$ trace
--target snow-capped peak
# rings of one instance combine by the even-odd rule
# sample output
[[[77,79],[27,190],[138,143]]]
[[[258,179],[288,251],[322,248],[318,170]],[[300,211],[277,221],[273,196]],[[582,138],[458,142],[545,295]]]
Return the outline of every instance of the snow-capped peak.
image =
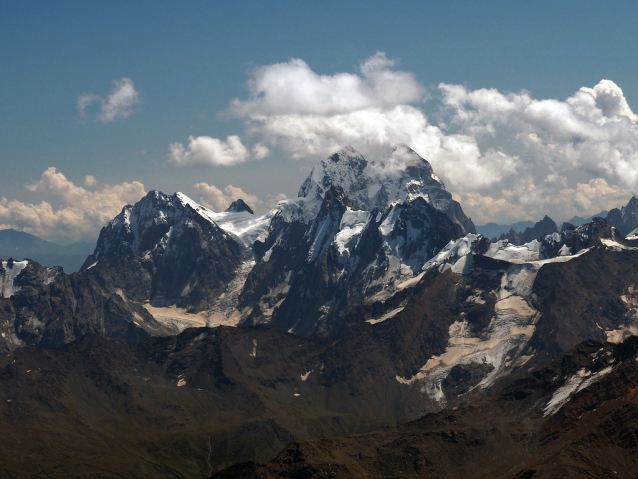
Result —
[[[366,160],[361,153],[351,147],[346,147],[329,157],[318,162],[302,185],[298,194],[307,217],[311,218],[316,215],[326,191],[332,186],[339,186],[358,210],[370,211],[376,208],[383,211],[393,204],[407,201],[422,197],[435,208],[441,211],[447,211],[452,203],[452,197],[445,189],[443,182],[435,175],[430,164],[406,145],[399,145],[382,161],[374,162]]]

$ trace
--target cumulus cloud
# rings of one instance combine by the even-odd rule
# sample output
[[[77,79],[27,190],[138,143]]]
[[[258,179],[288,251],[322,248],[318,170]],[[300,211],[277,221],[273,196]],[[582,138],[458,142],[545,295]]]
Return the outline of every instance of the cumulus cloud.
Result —
[[[241,118],[291,114],[306,115],[328,115],[341,114],[369,108],[382,108],[419,101],[425,95],[425,89],[421,86],[412,73],[392,70],[396,62],[387,58],[385,53],[380,52],[360,64],[359,74],[343,73],[332,75],[318,75],[302,59],[293,59],[288,62],[264,66],[255,70],[248,83],[250,98],[244,102],[236,98],[231,104],[230,111]]]
[[[442,103],[449,119],[442,133],[449,135],[458,132],[471,135],[481,152],[497,146],[499,152],[513,160],[514,174],[504,177],[493,185],[498,191],[476,188],[461,188],[456,193],[465,198],[469,210],[476,215],[484,215],[475,198],[482,197],[487,211],[498,207],[499,203],[491,200],[507,199],[508,203],[522,206],[527,212],[526,217],[534,219],[551,210],[559,218],[597,213],[601,210],[621,205],[638,192],[638,118],[631,110],[620,88],[610,80],[603,80],[592,88],[582,88],[572,96],[563,101],[552,99],[535,100],[528,92],[504,94],[492,89],[469,90],[457,85],[439,85],[443,95]],[[505,208],[496,216],[511,218]]]
[[[228,185],[222,190],[213,185],[202,182],[194,186],[195,191],[200,195],[198,199],[199,203],[204,205],[215,211],[225,211],[232,202],[241,198],[253,209],[263,202],[256,196],[245,192],[240,188],[232,185]]]
[[[244,101],[238,99],[232,100],[228,113],[247,121],[249,133],[263,134],[265,140],[253,146],[251,154],[238,136],[229,136],[226,141],[206,136],[189,138],[189,144],[173,143],[169,146],[169,162],[180,165],[233,165],[250,160],[259,160],[269,156],[271,146],[283,146],[296,157],[304,157],[328,154],[345,140],[352,139],[354,144],[361,135],[375,137],[384,133],[372,131],[377,121],[388,121],[374,114],[396,106],[419,101],[424,98],[425,90],[412,73],[393,70],[396,62],[387,58],[385,53],[380,52],[359,64],[359,73],[338,73],[334,75],[322,75],[315,73],[302,59],[260,67],[253,71],[248,83],[250,98]],[[368,120],[368,128],[363,129],[357,124],[362,120]],[[369,138],[372,144],[387,143],[379,138]],[[346,131],[337,131],[344,126]]]
[[[53,201],[43,200],[39,203],[28,203],[0,198],[0,229],[13,228],[47,238],[65,238],[78,239],[88,236],[97,236],[101,227],[117,215],[126,204],[132,204],[145,195],[144,185],[136,181],[130,183],[126,182],[116,185],[98,185],[93,176],[87,176],[85,180],[86,188],[74,184],[52,166],[46,170],[39,181],[25,186],[29,191],[40,194],[45,197],[51,197],[58,205],[54,206]]]
[[[583,87],[566,99],[535,99],[531,91],[502,92],[492,88],[472,89],[462,85],[441,84],[433,91],[427,92],[412,73],[398,70],[395,62],[381,52],[361,62],[354,73],[319,74],[301,59],[260,67],[251,72],[248,82],[248,98],[232,100],[226,113],[244,121],[244,135],[257,143],[246,147],[239,137],[228,137],[226,141],[206,137],[190,138],[188,146],[172,143],[170,158],[174,163],[228,165],[267,157],[273,149],[297,159],[326,157],[343,146],[351,145],[373,159],[384,159],[393,146],[405,142],[429,162],[470,215],[479,221],[537,219],[550,212],[558,221],[577,214],[583,216],[623,204],[633,194],[638,194],[638,116],[632,110],[620,87],[610,80],[603,80],[592,87]],[[419,107],[425,99],[439,103],[433,123]]]
[[[189,144],[186,146],[180,143],[172,143],[169,147],[169,161],[179,166],[190,165],[217,165],[228,166],[237,164],[246,161],[251,155],[238,136],[231,135],[224,141],[207,136],[193,137],[189,137]],[[255,155],[259,155],[261,159],[268,154],[268,149],[262,145],[255,145],[256,150]]]
[[[631,195],[629,191],[618,185],[611,185],[603,178],[590,179],[587,183],[577,183],[572,186],[565,186],[566,181],[561,181],[561,185],[557,188],[538,187],[530,181],[521,180],[519,185],[510,190],[503,190],[483,193],[475,192],[454,193],[452,197],[461,203],[466,212],[471,212],[472,217],[476,224],[482,224],[496,220],[504,222],[513,222],[524,219],[538,220],[547,214],[559,221],[568,219],[574,216],[587,216],[624,205]]]
[[[626,117],[635,123],[638,121],[638,115],[634,114],[629,105],[621,89],[613,81],[607,80],[602,80],[593,88],[584,87],[580,89],[581,92],[590,94],[595,101],[596,106],[600,109],[605,117],[610,118],[616,116],[622,116]]]
[[[138,104],[140,100],[139,92],[135,90],[133,81],[129,78],[124,77],[121,79],[112,81],[112,93],[104,98],[92,93],[87,93],[79,96],[77,103],[77,107],[80,114],[84,119],[93,116],[98,120],[104,123],[111,122],[119,118],[124,119],[132,114],[134,105]]]

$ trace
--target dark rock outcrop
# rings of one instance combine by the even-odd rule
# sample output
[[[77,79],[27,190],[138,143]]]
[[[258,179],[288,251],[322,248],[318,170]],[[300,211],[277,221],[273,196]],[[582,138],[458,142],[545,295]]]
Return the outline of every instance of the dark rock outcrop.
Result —
[[[628,244],[616,228],[612,226],[603,218],[597,217],[589,223],[576,227],[569,224],[564,224],[560,234],[551,234],[541,239],[540,258],[551,258],[561,255],[563,256],[575,254],[584,249],[603,245],[602,240],[609,240],[622,245]]]
[[[357,241],[350,244],[336,241],[345,214],[354,215],[351,202],[340,187],[332,186],[325,192],[319,212],[307,227],[297,222],[289,223],[274,221],[269,235],[263,244],[253,246],[257,251],[268,250],[268,259],[257,263],[249,275],[240,300],[240,308],[253,307],[250,322],[260,322],[264,309],[272,308],[271,322],[284,330],[303,335],[318,333],[327,335],[354,310],[362,306],[365,300],[389,287],[387,281],[393,281],[392,265],[402,264],[413,268],[414,274],[418,274],[423,264],[449,242],[461,236],[462,228],[448,218],[446,214],[435,209],[421,197],[389,207],[386,211],[357,212],[367,218]]]
[[[609,211],[606,220],[613,226],[618,229],[623,236],[627,235],[638,227],[638,198],[632,196],[627,205],[622,207],[621,209],[615,208]]]
[[[145,198],[133,206],[128,206],[101,231],[95,251],[86,261],[80,272],[84,275],[93,278],[106,289],[112,292],[122,292],[128,299],[138,302],[150,301],[160,305],[176,305],[192,311],[207,310],[234,277],[243,257],[245,247],[208,217],[204,208],[194,204],[180,193],[170,196],[157,191],[150,191]]]
[[[386,478],[449,477],[479,478],[498,477],[508,479],[570,477],[634,477],[638,448],[638,403],[635,393],[638,382],[638,338],[632,338],[620,346],[594,341],[586,342],[556,361],[513,384],[501,393],[460,408],[425,416],[417,421],[364,434],[292,442],[273,460],[264,464],[251,463],[239,464],[213,475],[214,479],[238,478],[271,479],[282,477]]]
[[[512,227],[507,234],[503,233],[498,239],[498,241],[501,241],[506,240],[511,244],[516,245],[520,245],[524,242],[522,240],[523,236],[524,235],[520,232],[516,232]]]
[[[17,275],[11,271],[18,267],[17,262],[10,260],[0,265],[0,276],[4,281],[4,294],[0,296],[0,352],[6,352],[21,347],[39,347],[47,349],[59,348],[89,333],[96,334],[119,341],[133,343],[149,336],[149,332],[160,332],[159,326],[143,308],[126,303],[120,296],[107,292],[92,280],[74,273],[68,276],[59,268],[45,268],[32,260],[20,261],[20,266],[26,264]],[[11,289],[6,289],[11,276]]]
[[[558,233],[558,228],[555,222],[550,218],[546,215],[543,219],[538,222],[531,228],[526,228],[523,232],[521,240],[521,244],[529,243],[534,240],[538,240],[546,236],[554,233]]]
[[[254,214],[253,210],[245,203],[243,199],[238,199],[234,201],[233,201],[227,209],[226,212],[237,212],[235,213],[243,212],[247,212],[251,214]]]

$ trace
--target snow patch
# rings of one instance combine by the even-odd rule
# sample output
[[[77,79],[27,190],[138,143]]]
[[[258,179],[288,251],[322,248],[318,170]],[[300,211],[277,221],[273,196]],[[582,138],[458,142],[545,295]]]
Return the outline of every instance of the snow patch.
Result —
[[[370,218],[370,213],[360,210],[354,211],[348,207],[343,215],[340,224],[340,231],[335,235],[334,242],[340,254],[344,257],[349,256],[351,250],[356,244],[363,230]]]
[[[612,343],[618,344],[623,342],[626,339],[631,336],[638,336],[638,328],[633,325],[623,325],[618,329],[605,331],[606,337],[606,341]]]
[[[366,320],[366,322],[372,324],[376,324],[392,318],[395,316],[405,308],[405,306],[401,306],[399,307],[394,309],[388,312],[382,316],[378,318],[374,319],[375,318]]]
[[[587,371],[583,368],[567,380],[564,385],[557,389],[550,400],[544,408],[544,417],[552,415],[559,411],[562,407],[565,404],[571,399],[572,395],[584,389],[599,380],[612,371],[612,365],[592,375],[591,371]]]
[[[540,315],[528,302],[532,284],[538,268],[533,266],[513,264],[503,275],[500,288],[496,293],[498,300],[495,305],[494,314],[488,326],[481,332],[474,334],[464,318],[457,319],[449,328],[448,346],[443,354],[431,357],[418,373],[410,378],[395,377],[402,384],[419,384],[422,391],[437,402],[445,402],[445,397],[441,385],[455,365],[489,364],[494,368],[475,388],[489,388],[498,378],[527,361],[513,361],[509,358],[518,356],[535,332],[535,325]]]
[[[22,261],[13,261],[11,268],[8,261],[2,261],[2,265],[4,272],[3,276],[0,279],[0,292],[4,298],[9,298],[20,290],[20,286],[15,286],[15,280],[20,273],[29,265],[27,259]]]
[[[470,273],[474,269],[473,264],[473,255],[465,255],[458,260],[451,268],[451,271],[458,274],[463,274],[465,275]]]

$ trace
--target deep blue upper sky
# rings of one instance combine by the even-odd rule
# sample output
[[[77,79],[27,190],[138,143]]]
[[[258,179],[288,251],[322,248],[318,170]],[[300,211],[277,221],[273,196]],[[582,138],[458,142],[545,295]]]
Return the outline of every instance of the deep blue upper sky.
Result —
[[[503,1],[346,1],[302,2],[294,1],[127,1],[58,1],[1,2],[0,10],[0,197],[33,202],[33,194],[22,186],[38,180],[45,168],[53,166],[79,185],[88,174],[100,182],[112,184],[138,179],[147,188],[188,192],[198,180],[222,187],[230,183],[264,197],[268,193],[293,194],[312,164],[308,160],[294,161],[275,150],[269,159],[230,167],[178,167],[166,162],[170,142],[186,143],[190,134],[224,138],[229,134],[242,134],[242,121],[218,117],[234,98],[246,99],[248,73],[259,66],[301,58],[317,73],[356,72],[359,62],[383,50],[389,59],[401,60],[395,68],[411,72],[426,88],[435,88],[439,83],[462,84],[470,89],[495,88],[503,92],[529,90],[534,98],[566,99],[583,86],[593,87],[602,79],[611,79],[622,88],[629,104],[638,109],[638,2],[551,1],[519,2]],[[108,95],[112,79],[132,78],[141,100],[130,117],[108,123],[81,119],[76,106],[80,94]],[[428,114],[429,103],[421,107]]]

